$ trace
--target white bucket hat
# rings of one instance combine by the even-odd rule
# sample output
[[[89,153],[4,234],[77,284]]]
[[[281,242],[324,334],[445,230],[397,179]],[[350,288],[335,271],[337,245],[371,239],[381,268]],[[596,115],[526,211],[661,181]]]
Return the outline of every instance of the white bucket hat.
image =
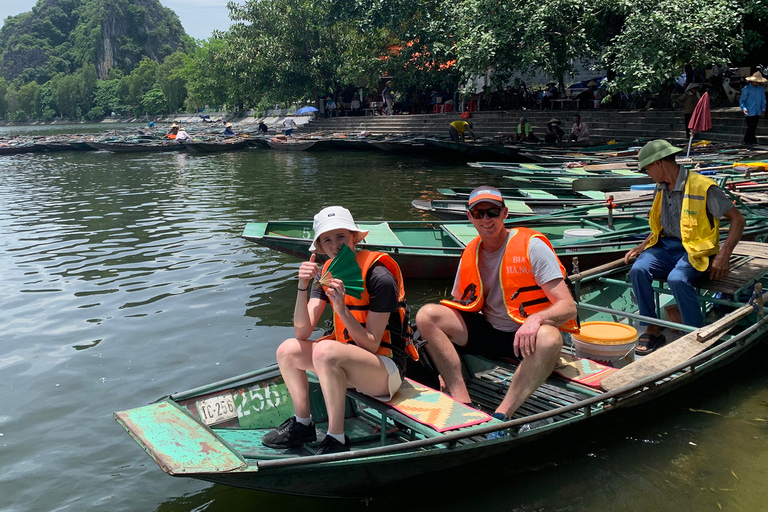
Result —
[[[313,242],[310,247],[310,251],[320,254],[325,254],[318,242],[318,238],[323,234],[338,229],[347,229],[355,234],[355,243],[359,243],[368,235],[369,231],[360,230],[355,223],[351,213],[346,208],[339,206],[332,206],[325,208],[315,215],[313,224],[314,236]]]

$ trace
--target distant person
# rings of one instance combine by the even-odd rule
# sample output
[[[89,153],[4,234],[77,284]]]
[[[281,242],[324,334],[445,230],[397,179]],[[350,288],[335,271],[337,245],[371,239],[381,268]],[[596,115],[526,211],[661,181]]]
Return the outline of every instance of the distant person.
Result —
[[[179,129],[176,135],[175,139],[177,143],[184,143],[192,140],[191,136],[183,129]]]
[[[560,123],[559,119],[553,118],[548,121],[544,139],[545,143],[555,143],[562,142],[563,138],[565,135],[564,131],[559,127]]]
[[[298,128],[298,127],[293,118],[289,116],[288,116],[284,119],[283,123],[284,127],[284,135],[287,136],[292,136],[293,130],[294,128]]]
[[[258,133],[261,134],[267,134],[268,130],[268,128],[266,124],[262,121],[259,121],[259,123],[257,129]]]
[[[173,123],[171,126],[169,131],[166,137],[170,139],[176,139],[176,137],[179,131],[179,126],[177,123]]]
[[[327,97],[329,98],[326,98],[325,113],[325,118],[333,117],[336,109],[336,105],[334,101],[331,97]]]
[[[351,109],[351,115],[355,116],[359,116],[360,114],[360,102],[357,97],[353,97],[353,98],[350,105]]]
[[[315,441],[317,435],[310,405],[314,399],[310,396],[307,373],[311,372],[318,377],[327,412],[327,433],[317,450],[317,455],[350,451],[351,441],[345,434],[345,414],[346,390],[350,388],[388,402],[401,386],[407,360],[405,341],[401,335],[404,321],[408,316],[402,275],[399,266],[388,254],[363,250],[357,251],[356,246],[369,233],[357,227],[350,212],[341,206],[329,206],[314,216],[314,236],[309,261],[304,261],[299,268],[293,319],[294,337],[284,341],[277,349],[277,362],[291,398],[294,414],[277,428],[263,436],[262,443],[271,448],[292,448]],[[334,276],[327,285],[313,284],[345,246],[355,253],[357,263],[362,271],[363,291],[360,299],[346,293],[345,283]],[[310,339],[328,304],[332,307],[333,331],[317,339]],[[331,258],[323,265],[315,261],[316,253]]]
[[[232,124],[231,123],[227,123],[223,132],[223,135],[228,136],[234,136],[235,134],[232,128]]]
[[[704,326],[704,318],[696,290],[692,283],[708,271],[710,279],[725,279],[729,272],[731,255],[742,234],[746,220],[714,180],[696,173],[677,163],[675,155],[683,151],[664,140],[655,140],[646,144],[638,153],[638,168],[649,175],[657,185],[654,200],[649,214],[650,234],[642,243],[627,252],[624,259],[626,263],[637,257],[630,271],[630,278],[640,315],[657,319],[653,285],[654,279],[665,278],[681,315],[683,324],[697,328]],[[646,328],[639,338],[635,353],[641,356],[650,353],[667,343],[659,325],[639,323]],[[720,243],[719,219],[724,216],[729,222],[728,234],[721,248]]]
[[[559,97],[559,92],[557,88],[557,82],[553,81],[548,81],[546,85],[542,95],[542,99],[541,108],[545,110],[552,109],[552,105],[551,101]]]
[[[756,131],[760,117],[765,117],[766,106],[765,83],[768,82],[763,76],[760,71],[756,71],[752,76],[745,78],[750,84],[742,88],[740,99],[740,107],[744,114],[747,128],[743,141],[747,145],[757,144]]]
[[[150,121],[149,124],[149,128],[152,129],[155,127],[155,123],[152,121]]]
[[[474,140],[476,137],[472,130],[472,123],[462,120],[456,120],[449,124],[448,130],[451,141],[458,142],[465,142],[465,133],[469,132]]]
[[[571,142],[585,142],[589,141],[590,136],[588,128],[586,124],[581,121],[580,115],[576,115],[574,119],[574,123],[571,129],[570,133],[569,138]]]
[[[386,115],[393,115],[394,95],[391,88],[393,82],[387,81],[384,89],[382,93],[382,98],[384,103],[386,107]]]
[[[516,129],[516,140],[524,142],[539,142],[539,139],[534,135],[532,125],[524,115],[520,119]]]

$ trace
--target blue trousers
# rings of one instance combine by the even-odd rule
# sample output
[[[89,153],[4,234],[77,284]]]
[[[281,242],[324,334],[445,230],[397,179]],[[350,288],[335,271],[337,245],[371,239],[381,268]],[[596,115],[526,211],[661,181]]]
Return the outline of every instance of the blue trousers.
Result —
[[[633,265],[630,271],[630,278],[641,315],[656,318],[656,313],[652,285],[653,279],[665,277],[675,299],[681,314],[683,324],[694,327],[702,327],[704,323],[702,311],[697,298],[697,292],[692,282],[705,273],[694,269],[688,259],[686,251],[679,240],[664,237],[660,237],[658,242],[652,247],[642,252]]]

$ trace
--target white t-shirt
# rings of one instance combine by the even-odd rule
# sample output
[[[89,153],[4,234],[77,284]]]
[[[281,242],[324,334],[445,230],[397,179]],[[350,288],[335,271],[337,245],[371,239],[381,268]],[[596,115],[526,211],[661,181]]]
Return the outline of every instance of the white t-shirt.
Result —
[[[284,120],[284,127],[287,129],[291,129],[295,124],[295,122],[293,118],[291,117],[286,117]]]
[[[577,141],[587,140],[590,136],[588,128],[586,124],[582,122],[579,126],[575,123],[573,124],[571,132],[577,135]]]
[[[192,139],[191,138],[188,133],[184,130],[179,130],[176,136],[176,141],[179,142],[184,141]]]
[[[493,327],[501,331],[510,332],[516,331],[520,325],[509,316],[504,303],[499,275],[500,266],[506,247],[505,243],[501,248],[492,253],[480,249],[480,275],[483,283],[484,301],[482,313]],[[539,286],[554,280],[563,278],[558,258],[548,245],[539,239],[532,239],[529,246],[529,253],[534,279]],[[452,292],[455,300],[460,300],[463,291],[459,289],[459,270],[457,273]]]

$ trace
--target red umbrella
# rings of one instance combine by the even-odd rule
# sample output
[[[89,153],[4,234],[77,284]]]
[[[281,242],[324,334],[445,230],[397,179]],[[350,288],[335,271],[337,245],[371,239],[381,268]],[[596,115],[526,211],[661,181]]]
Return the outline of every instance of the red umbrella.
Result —
[[[708,92],[705,92],[699,100],[692,114],[688,127],[690,131],[690,136],[687,157],[690,153],[690,149],[693,137],[695,132],[701,132],[710,130],[712,126]]]

